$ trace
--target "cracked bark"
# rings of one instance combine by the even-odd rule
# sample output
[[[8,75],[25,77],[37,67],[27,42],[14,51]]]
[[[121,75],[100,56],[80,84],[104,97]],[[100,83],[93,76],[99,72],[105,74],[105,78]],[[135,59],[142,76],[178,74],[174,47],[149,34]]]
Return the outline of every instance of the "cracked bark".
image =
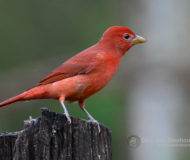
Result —
[[[100,124],[101,130],[100,134],[96,124],[90,123],[85,120],[83,120],[76,118],[72,118],[72,124],[68,124],[66,118],[63,114],[60,114],[48,111],[48,109],[43,109],[42,114],[39,118],[32,120],[28,120],[25,124],[25,129],[19,132],[0,134],[0,160],[63,160],[111,160],[112,155],[111,150],[111,133],[109,129]]]

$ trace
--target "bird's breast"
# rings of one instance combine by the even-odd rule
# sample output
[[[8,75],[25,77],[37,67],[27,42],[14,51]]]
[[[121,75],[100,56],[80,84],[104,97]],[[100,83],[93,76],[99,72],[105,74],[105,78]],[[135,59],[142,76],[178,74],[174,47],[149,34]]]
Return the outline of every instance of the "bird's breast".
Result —
[[[108,59],[107,60],[104,64],[99,66],[99,67],[96,71],[86,75],[81,75],[81,79],[85,78],[83,79],[85,80],[81,80],[77,87],[77,93],[80,93],[80,99],[85,99],[105,87],[106,84],[111,80],[117,69],[119,65],[120,60],[118,59],[115,60],[111,59],[112,60]]]

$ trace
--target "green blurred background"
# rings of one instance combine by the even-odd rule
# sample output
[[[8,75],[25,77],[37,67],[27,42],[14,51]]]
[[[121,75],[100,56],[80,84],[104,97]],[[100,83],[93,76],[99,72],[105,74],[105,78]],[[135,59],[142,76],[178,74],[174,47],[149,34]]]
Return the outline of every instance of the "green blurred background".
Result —
[[[190,1],[186,0],[181,1],[173,0],[120,0],[116,1],[112,0],[96,1],[82,0],[76,1],[56,0],[52,1],[36,0],[19,0],[15,1],[11,0],[0,0],[0,102],[18,94],[33,86],[63,62],[80,51],[96,43],[107,28],[113,25],[120,25],[129,27],[136,33],[143,36],[148,39],[148,43],[133,47],[123,58],[119,69],[116,75],[110,83],[102,91],[91,97],[86,101],[86,105],[89,112],[100,122],[104,124],[112,130],[113,142],[113,160],[133,159],[136,160],[188,160],[190,155],[189,147],[167,147],[167,141],[162,147],[157,143],[153,142],[146,144],[141,144],[137,149],[130,149],[127,145],[127,138],[131,135],[136,135],[142,138],[154,139],[181,138],[190,138],[190,106],[190,89],[189,85],[190,77],[190,71],[189,27],[190,29],[189,9]],[[40,108],[47,107],[52,111],[63,113],[62,107],[57,101],[51,100],[37,100],[29,102],[22,102],[14,104],[9,107],[0,109],[0,132],[9,132],[21,130],[23,127],[23,121],[30,116],[34,118],[40,116],[41,113]],[[66,104],[71,115],[76,117],[87,118],[76,104]]]
[[[84,49],[96,43],[100,38],[102,34],[110,25],[120,25],[116,9],[114,7],[114,2],[108,1],[99,2],[97,1],[62,1],[58,0],[52,1],[43,1],[31,0],[27,1],[23,0],[15,1],[3,1],[0,2],[0,17],[1,21],[0,28],[0,71],[1,75],[0,82],[0,99],[1,101],[17,94],[31,87],[67,59]],[[124,124],[124,117],[125,115],[123,111],[124,107],[124,96],[122,86],[118,84],[117,80],[114,81],[101,92],[90,98],[86,102],[87,109],[99,122],[103,123],[111,129],[113,133],[113,147],[115,151],[114,155],[116,156],[116,148],[123,148],[122,138],[125,133],[125,126],[120,124]],[[36,100],[36,101],[16,103],[6,108],[1,109],[0,114],[0,133],[4,132],[17,131],[23,129],[23,120],[28,119],[29,116],[36,117],[40,116],[41,113],[40,108],[47,107],[52,111],[63,113],[63,110],[59,102],[52,100]],[[77,104],[66,104],[71,115],[77,117],[88,119],[80,109]]]

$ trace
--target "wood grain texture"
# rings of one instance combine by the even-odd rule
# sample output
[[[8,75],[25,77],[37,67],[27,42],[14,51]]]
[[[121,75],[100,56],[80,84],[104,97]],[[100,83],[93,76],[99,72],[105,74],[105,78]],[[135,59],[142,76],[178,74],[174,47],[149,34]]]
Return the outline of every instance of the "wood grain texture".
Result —
[[[40,117],[27,123],[24,130],[19,132],[3,134],[0,135],[0,160],[57,160],[111,160],[112,155],[111,150],[111,133],[109,129],[100,124],[101,130],[100,134],[96,125],[80,119],[72,118],[72,125],[68,124],[64,115],[48,111],[47,109],[43,109]]]

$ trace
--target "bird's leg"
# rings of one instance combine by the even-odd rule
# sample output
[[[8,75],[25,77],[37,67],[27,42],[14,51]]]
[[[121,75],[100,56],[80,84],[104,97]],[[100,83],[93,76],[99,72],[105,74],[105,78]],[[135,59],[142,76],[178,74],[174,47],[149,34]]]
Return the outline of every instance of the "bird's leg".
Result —
[[[59,98],[59,100],[64,110],[64,113],[69,123],[71,124],[71,119],[67,109],[64,103],[64,98]]]
[[[84,105],[84,102],[79,102],[79,105],[80,107],[85,113],[88,117],[89,118],[89,122],[96,123],[98,127],[99,133],[100,131],[100,126],[98,121],[94,119],[86,109]]]

